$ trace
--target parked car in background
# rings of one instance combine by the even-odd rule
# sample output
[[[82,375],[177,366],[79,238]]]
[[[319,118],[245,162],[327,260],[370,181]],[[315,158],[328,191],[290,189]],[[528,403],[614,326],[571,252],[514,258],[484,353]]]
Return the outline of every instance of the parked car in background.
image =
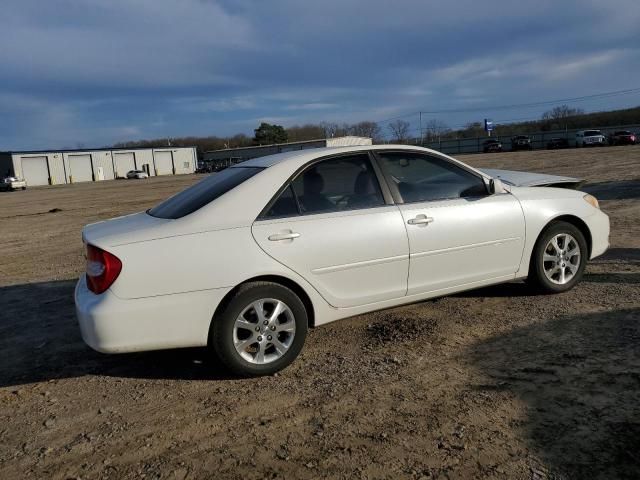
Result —
[[[606,138],[600,130],[584,130],[576,132],[576,147],[597,146],[602,146],[606,144]]]
[[[547,149],[560,149],[569,148],[569,143],[568,139],[560,137],[553,137],[547,144]]]
[[[633,132],[626,130],[619,130],[621,131],[616,131],[609,135],[608,140],[610,145],[632,145],[636,144],[637,140],[637,136]]]
[[[129,179],[147,179],[149,176],[145,171],[141,170],[132,170],[128,172],[127,171],[126,178]]]
[[[532,150],[531,138],[525,135],[518,135],[511,138],[511,150],[515,151],[516,150]]]
[[[483,143],[483,153],[497,152],[501,152],[503,151],[503,147],[501,142],[496,139],[489,139],[484,142]]]
[[[5,191],[25,190],[27,186],[26,181],[17,177],[11,176],[3,178],[0,182],[0,190]]]
[[[87,254],[86,274],[79,279],[75,292],[75,304],[83,339],[96,350],[108,353],[209,346],[232,372],[244,376],[273,374],[289,365],[301,351],[309,328],[353,316],[489,285],[526,278],[539,292],[556,293],[568,291],[581,280],[587,261],[604,253],[609,246],[609,219],[592,196],[576,190],[522,185],[556,184],[565,178],[493,170],[494,177],[441,153],[424,148],[401,145],[368,146],[312,149],[277,154],[243,162],[210,176],[146,211],[86,226],[81,233]],[[324,347],[331,356],[330,341]]]

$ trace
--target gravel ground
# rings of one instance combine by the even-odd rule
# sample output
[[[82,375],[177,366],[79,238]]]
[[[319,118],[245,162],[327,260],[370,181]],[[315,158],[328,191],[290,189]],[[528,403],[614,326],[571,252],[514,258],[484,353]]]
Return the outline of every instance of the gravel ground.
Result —
[[[80,230],[85,223],[145,209],[199,179],[193,176],[48,187],[0,195],[0,479],[135,478],[448,478],[599,479],[640,478],[640,146],[579,150],[504,153],[460,157],[473,165],[574,175],[586,179],[584,190],[594,193],[612,220],[611,250],[590,264],[583,282],[565,295],[532,296],[523,283],[516,282],[340,321],[311,331],[300,359],[277,376],[245,380],[230,378],[201,349],[108,356],[95,353],[83,344],[75,321],[72,296],[75,279],[84,270]]]

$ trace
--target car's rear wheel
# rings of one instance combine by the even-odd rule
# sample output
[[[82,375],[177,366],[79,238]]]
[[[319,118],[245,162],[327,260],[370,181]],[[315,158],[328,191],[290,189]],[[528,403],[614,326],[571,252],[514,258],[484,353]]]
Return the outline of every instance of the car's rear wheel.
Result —
[[[531,284],[540,290],[547,293],[558,293],[570,290],[579,282],[584,272],[588,255],[588,247],[583,234],[578,228],[568,222],[557,222],[550,225],[539,237],[533,251],[528,279]]]
[[[241,286],[213,320],[209,342],[217,356],[230,371],[241,376],[256,376],[273,374],[287,367],[299,354],[306,338],[308,318],[304,304],[293,291],[279,284],[268,282],[253,282]]]

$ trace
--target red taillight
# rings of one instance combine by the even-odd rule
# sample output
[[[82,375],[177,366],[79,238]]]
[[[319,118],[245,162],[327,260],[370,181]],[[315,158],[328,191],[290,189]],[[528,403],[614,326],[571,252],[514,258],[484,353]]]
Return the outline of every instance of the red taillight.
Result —
[[[87,285],[92,292],[99,294],[107,290],[117,278],[121,271],[122,267],[122,263],[117,257],[110,253],[92,245],[88,244],[87,249],[86,275]]]

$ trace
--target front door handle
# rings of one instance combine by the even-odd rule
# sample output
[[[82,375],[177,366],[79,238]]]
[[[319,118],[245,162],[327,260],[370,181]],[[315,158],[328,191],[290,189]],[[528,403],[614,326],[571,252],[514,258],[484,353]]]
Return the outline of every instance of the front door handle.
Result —
[[[420,214],[413,218],[409,219],[407,223],[411,225],[425,225],[433,222],[435,220],[431,217],[427,217],[425,214]]]
[[[287,232],[289,233],[285,233],[273,234],[268,237],[268,240],[273,241],[277,241],[292,240],[296,238],[300,237],[300,233],[294,232]]]

